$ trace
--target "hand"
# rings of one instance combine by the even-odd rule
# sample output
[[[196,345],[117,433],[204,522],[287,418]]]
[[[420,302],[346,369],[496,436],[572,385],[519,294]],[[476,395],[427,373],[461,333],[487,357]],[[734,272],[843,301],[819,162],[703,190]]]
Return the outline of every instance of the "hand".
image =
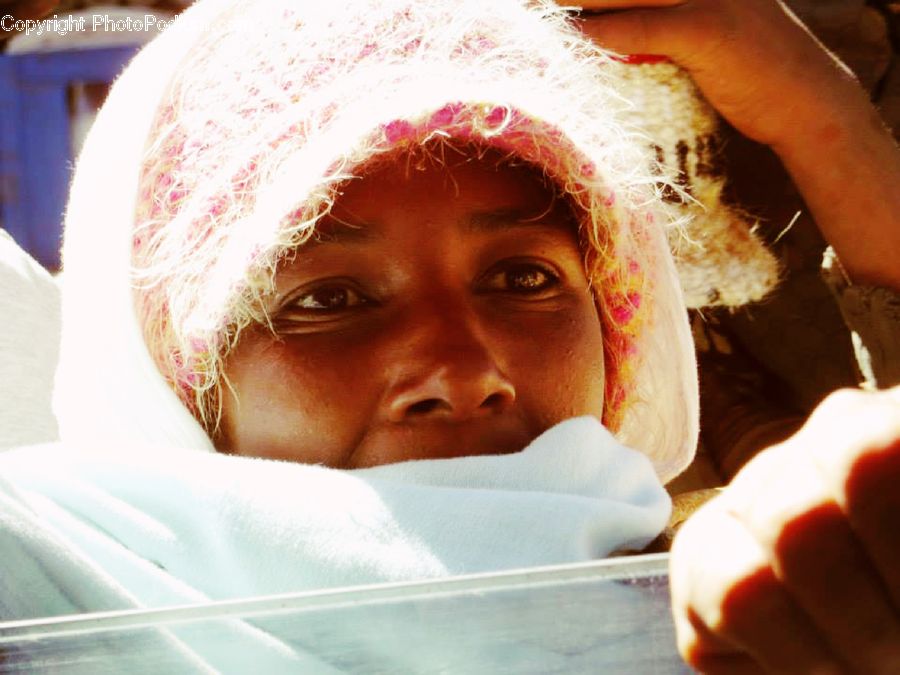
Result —
[[[840,102],[853,76],[839,60],[828,52],[780,0],[584,0],[559,2],[563,6],[581,6],[584,32],[602,46],[623,54],[653,54],[666,55],[689,71],[706,98],[736,128],[750,138],[771,145],[793,134],[824,96],[831,94],[835,102]]]
[[[675,538],[670,563],[673,606],[679,649],[687,661],[704,672],[729,674],[757,672],[886,674],[900,672],[900,400],[900,388],[876,393],[841,391],[824,400],[797,435],[757,456],[740,472],[729,487],[690,518]]]
[[[584,0],[559,3],[583,8],[583,30],[600,45],[623,54],[662,54],[688,70],[710,104],[744,135],[771,146],[780,157],[802,195],[825,239],[834,247],[847,274],[854,282],[900,289],[900,227],[896,227],[900,204],[900,149],[850,71],[814,38],[781,0]]]

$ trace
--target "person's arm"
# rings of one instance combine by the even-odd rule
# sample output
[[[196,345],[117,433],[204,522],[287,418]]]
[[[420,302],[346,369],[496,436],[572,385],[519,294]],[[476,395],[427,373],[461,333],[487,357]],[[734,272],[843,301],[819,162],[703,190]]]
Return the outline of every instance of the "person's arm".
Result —
[[[883,286],[900,290],[900,166],[900,149],[848,69],[822,46],[780,0],[585,0],[560,4],[583,7],[583,30],[601,45],[624,54],[664,54],[688,70],[709,102],[741,133],[774,149],[797,185],[824,237],[834,248],[848,276],[856,283]]]
[[[886,287],[900,291],[900,153],[891,134],[860,88],[848,82],[844,92],[832,92],[842,97],[841,105],[818,101],[809,106],[807,121],[797,127],[805,132],[781,140],[773,146],[801,193],[823,235],[833,248],[846,275],[855,284]]]

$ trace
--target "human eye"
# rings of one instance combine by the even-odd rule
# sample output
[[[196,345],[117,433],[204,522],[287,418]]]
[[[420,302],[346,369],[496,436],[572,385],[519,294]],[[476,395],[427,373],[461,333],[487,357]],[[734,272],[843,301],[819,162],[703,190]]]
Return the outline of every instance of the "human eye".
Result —
[[[485,291],[501,292],[524,296],[543,296],[560,284],[560,276],[546,264],[525,260],[509,260],[494,265],[482,278],[479,284],[480,290]]]
[[[366,296],[349,281],[337,280],[330,280],[325,282],[299,289],[292,294],[283,304],[275,320],[280,324],[304,321],[331,321],[351,315],[354,311],[370,303],[370,299]]]
[[[346,287],[332,286],[321,287],[302,294],[294,300],[293,307],[297,309],[318,312],[338,311],[363,304],[367,301],[353,289]]]

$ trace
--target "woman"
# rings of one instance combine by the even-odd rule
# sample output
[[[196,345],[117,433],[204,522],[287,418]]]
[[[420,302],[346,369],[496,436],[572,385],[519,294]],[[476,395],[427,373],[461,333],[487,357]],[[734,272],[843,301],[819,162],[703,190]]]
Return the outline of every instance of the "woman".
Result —
[[[618,121],[622,107],[612,60],[590,44],[552,4],[392,1],[322,6],[287,2],[255,12],[244,3],[201,2],[136,59],[114,88],[80,159],[67,216],[62,344],[55,399],[62,443],[55,448],[14,452],[4,457],[7,506],[27,522],[38,563],[48,550],[61,567],[49,576],[39,563],[18,567],[42,592],[4,597],[7,615],[20,617],[234,597],[592,559],[645,546],[665,525],[670,503],[661,485],[690,462],[697,435],[696,371],[683,303],[665,237],[665,213],[640,143]]]

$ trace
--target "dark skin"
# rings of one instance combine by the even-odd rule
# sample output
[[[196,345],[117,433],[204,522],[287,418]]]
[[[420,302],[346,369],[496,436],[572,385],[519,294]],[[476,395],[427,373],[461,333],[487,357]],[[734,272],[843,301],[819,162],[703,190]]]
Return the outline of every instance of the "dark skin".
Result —
[[[516,452],[552,425],[578,415],[603,415],[604,361],[602,331],[571,211],[544,183],[538,172],[447,150],[448,166],[417,165],[402,158],[347,184],[319,229],[320,239],[305,244],[275,274],[276,293],[266,307],[273,331],[264,325],[247,330],[227,358],[225,371],[230,387],[224,390],[222,436],[216,445],[225,452],[346,468],[358,468],[411,460]]]

